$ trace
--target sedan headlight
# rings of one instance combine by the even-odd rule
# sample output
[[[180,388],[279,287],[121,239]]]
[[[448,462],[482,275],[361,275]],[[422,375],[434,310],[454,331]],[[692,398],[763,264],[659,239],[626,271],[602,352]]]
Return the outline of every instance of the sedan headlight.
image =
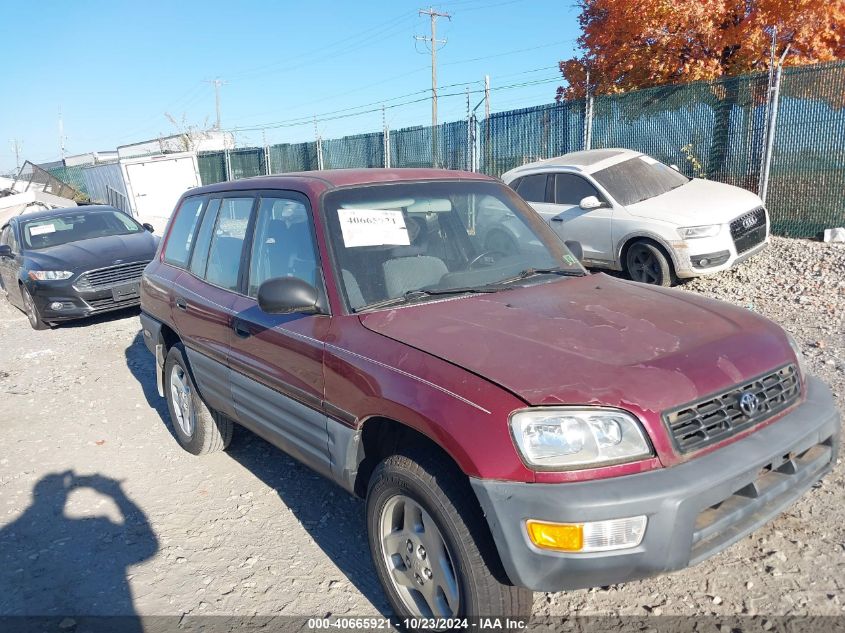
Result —
[[[29,274],[30,279],[39,281],[50,280],[64,280],[69,278],[74,274],[70,271],[54,271],[50,270],[44,271],[40,270],[38,271],[30,271]]]
[[[595,467],[647,458],[653,455],[651,447],[639,422],[630,415],[620,410],[606,409],[543,408],[522,410],[513,413],[510,420],[511,430],[516,445],[525,463],[534,470],[567,470]]]
[[[689,227],[679,228],[678,231],[682,239],[691,239],[708,237],[712,237],[718,235],[721,229],[721,225],[719,223],[714,225],[709,225]]]

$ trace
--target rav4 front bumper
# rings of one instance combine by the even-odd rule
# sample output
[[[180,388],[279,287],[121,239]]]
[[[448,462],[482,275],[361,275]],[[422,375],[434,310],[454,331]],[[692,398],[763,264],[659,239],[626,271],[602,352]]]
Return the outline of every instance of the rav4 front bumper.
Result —
[[[680,465],[628,476],[587,482],[556,484],[531,484],[471,479],[505,568],[513,584],[539,591],[553,591],[615,584],[684,568],[720,552],[778,515],[828,472],[836,461],[840,438],[840,416],[828,388],[820,380],[808,376],[807,400],[775,422],[734,443]],[[646,515],[648,520],[642,543],[628,549],[589,553],[563,553],[538,549],[529,541],[525,525],[529,519],[570,524],[638,516]]]

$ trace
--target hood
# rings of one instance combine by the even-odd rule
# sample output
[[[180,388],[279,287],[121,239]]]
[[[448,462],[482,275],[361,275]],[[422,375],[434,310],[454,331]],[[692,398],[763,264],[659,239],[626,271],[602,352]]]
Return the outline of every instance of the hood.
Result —
[[[684,185],[660,195],[625,207],[631,214],[647,218],[672,222],[682,226],[692,226],[727,223],[740,215],[764,205],[756,194],[744,189],[723,183],[699,179],[693,179]]]
[[[115,265],[117,260],[126,263],[151,260],[155,254],[159,239],[148,232],[92,238],[32,251],[27,251],[26,256],[31,266],[39,269],[68,270],[79,272]]]
[[[564,279],[491,294],[470,296],[359,315],[364,327],[424,351],[488,379],[515,394],[530,405],[574,404],[614,406],[642,412],[658,412],[724,389],[794,360],[787,338],[779,327],[754,313],[684,291],[657,288],[600,275]]]

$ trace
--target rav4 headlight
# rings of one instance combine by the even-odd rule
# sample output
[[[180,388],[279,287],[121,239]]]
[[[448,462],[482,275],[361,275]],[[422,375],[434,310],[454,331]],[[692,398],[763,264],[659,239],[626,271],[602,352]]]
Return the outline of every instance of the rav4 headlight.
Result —
[[[639,422],[630,414],[614,409],[539,408],[520,410],[511,414],[510,423],[512,435],[524,462],[533,470],[569,470],[595,467],[647,458],[653,455],[651,447]]]
[[[65,271],[39,270],[37,271],[30,271],[28,276],[32,279],[41,281],[46,280],[64,280],[69,278],[74,274],[70,271]]]
[[[806,373],[806,368],[805,359],[800,346],[792,335],[788,332],[786,333],[791,348],[795,354],[798,366],[799,376],[803,382]]]
[[[718,235],[721,229],[721,224],[716,224],[714,225],[709,225],[690,227],[679,228],[678,231],[682,239],[689,239],[711,237]]]

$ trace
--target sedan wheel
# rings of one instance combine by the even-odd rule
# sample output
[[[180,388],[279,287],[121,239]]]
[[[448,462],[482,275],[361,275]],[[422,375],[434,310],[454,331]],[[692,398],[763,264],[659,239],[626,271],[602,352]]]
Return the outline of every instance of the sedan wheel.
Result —
[[[49,327],[47,324],[42,321],[37,308],[31,295],[25,286],[21,285],[21,289],[24,311],[32,328],[36,330],[43,330]]]
[[[454,617],[459,613],[460,596],[454,560],[435,521],[419,504],[407,496],[399,494],[391,498],[383,507],[379,523],[380,531],[381,552],[385,564],[390,573],[393,586],[408,612],[421,614],[426,617]]]

